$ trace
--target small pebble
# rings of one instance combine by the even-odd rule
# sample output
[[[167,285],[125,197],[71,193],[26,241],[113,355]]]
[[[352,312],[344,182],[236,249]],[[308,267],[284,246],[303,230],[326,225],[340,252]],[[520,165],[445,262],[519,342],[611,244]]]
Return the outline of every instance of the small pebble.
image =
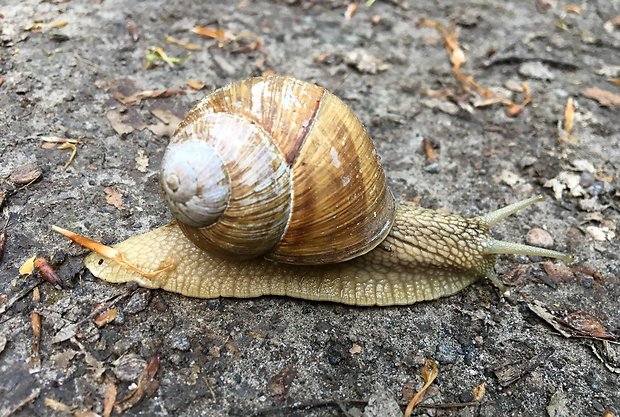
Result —
[[[537,158],[532,156],[525,156],[520,160],[519,164],[522,169],[526,168],[533,165],[537,162]]]
[[[189,340],[186,335],[182,334],[173,334],[170,336],[171,342],[171,347],[174,349],[182,351],[189,351],[191,346]]]
[[[451,364],[456,362],[459,353],[460,347],[455,343],[448,341],[443,340],[439,343],[437,348],[436,357],[437,361],[443,364]]]
[[[328,360],[331,365],[338,365],[342,360],[342,355],[339,351],[335,349],[331,349],[328,353],[327,356]]]
[[[594,184],[595,180],[595,178],[593,174],[589,172],[585,171],[580,174],[580,180],[579,184],[584,188],[590,187],[590,186]]]
[[[134,314],[142,311],[146,309],[150,300],[151,296],[151,291],[147,290],[138,290],[132,295],[124,309],[125,313],[130,314]]]
[[[597,197],[593,197],[589,199],[583,199],[579,201],[579,206],[582,211],[593,212],[598,212],[603,210],[603,206],[599,203]]]
[[[474,401],[474,396],[472,392],[468,391],[461,393],[459,397],[459,398],[461,402],[470,402]]]
[[[532,79],[547,80],[551,80],[555,79],[555,76],[548,67],[540,62],[534,61],[524,63],[520,66],[518,71],[520,75]]]
[[[546,248],[550,248],[554,246],[554,240],[550,233],[543,229],[539,228],[532,228],[528,233],[526,237],[526,242],[531,245]]]

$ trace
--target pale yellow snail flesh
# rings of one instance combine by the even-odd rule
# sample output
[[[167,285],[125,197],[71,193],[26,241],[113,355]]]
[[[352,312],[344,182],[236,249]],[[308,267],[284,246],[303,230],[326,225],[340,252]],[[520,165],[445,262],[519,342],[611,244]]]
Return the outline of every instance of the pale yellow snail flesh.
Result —
[[[110,282],[121,283],[134,281],[145,288],[157,288],[199,298],[234,297],[245,298],[266,295],[281,295],[299,298],[357,305],[403,305],[452,295],[483,277],[495,278],[495,254],[519,254],[557,258],[571,261],[571,257],[560,252],[492,239],[488,234],[488,229],[507,216],[535,202],[542,201],[543,197],[534,197],[511,205],[482,217],[466,218],[408,205],[398,206],[394,226],[384,241],[373,250],[362,256],[343,263],[315,266],[302,266],[279,264],[260,258],[239,261],[213,256],[194,245],[175,223],[132,237],[112,247],[115,253],[92,253],[85,258],[85,266],[97,277]],[[74,234],[55,227],[55,230],[84,245]]]

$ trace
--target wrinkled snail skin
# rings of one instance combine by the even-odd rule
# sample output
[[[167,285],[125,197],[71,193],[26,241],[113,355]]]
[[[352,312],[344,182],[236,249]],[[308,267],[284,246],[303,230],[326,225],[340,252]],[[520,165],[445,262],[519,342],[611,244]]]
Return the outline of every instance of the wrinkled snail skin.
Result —
[[[66,231],[55,229],[77,242],[98,252],[86,256],[85,265],[95,276],[110,282],[137,281],[140,285],[202,298],[278,295],[358,305],[400,305],[452,295],[485,275],[500,287],[494,268],[496,254],[520,254],[572,259],[560,252],[492,239],[488,230],[504,218],[543,198],[529,198],[480,217],[467,218],[394,202],[370,136],[350,109],[334,95],[318,86],[287,77],[263,77],[235,82],[210,94],[193,107],[177,129],[163,157],[160,178],[165,201],[176,220],[169,225],[129,239],[110,248]]]

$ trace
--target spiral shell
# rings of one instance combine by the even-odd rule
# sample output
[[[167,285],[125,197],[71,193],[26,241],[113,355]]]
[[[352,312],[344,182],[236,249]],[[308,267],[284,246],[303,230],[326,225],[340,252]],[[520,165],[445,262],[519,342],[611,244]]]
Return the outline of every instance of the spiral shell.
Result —
[[[372,142],[359,120],[343,102],[323,88],[291,78],[278,76],[255,78],[231,84],[214,92],[196,104],[177,129],[162,161],[161,182],[166,202],[186,235],[199,247],[226,256],[248,258],[261,255],[275,261],[296,264],[316,264],[340,262],[364,254],[379,244],[391,229],[394,216],[394,200],[388,188]]]

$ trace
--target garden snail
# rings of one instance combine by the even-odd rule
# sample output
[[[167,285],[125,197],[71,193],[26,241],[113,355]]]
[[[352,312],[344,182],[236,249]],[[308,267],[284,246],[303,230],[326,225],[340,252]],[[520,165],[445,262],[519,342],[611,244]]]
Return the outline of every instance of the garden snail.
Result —
[[[569,256],[556,251],[494,240],[489,234],[489,228],[509,215],[541,199],[537,196],[511,205],[484,216],[467,218],[394,202],[372,142],[359,120],[341,100],[321,87],[285,76],[246,79],[219,89],[195,105],[178,127],[163,157],[160,177],[164,198],[176,219],[169,225],[129,239],[110,248],[60,228],[53,228],[75,241],[98,252],[86,256],[85,265],[95,276],[111,282],[137,281],[140,285],[207,299],[222,296],[251,297],[270,294],[362,305],[410,304],[453,294],[484,276],[494,278],[495,255],[508,253],[551,257],[570,260]]]

